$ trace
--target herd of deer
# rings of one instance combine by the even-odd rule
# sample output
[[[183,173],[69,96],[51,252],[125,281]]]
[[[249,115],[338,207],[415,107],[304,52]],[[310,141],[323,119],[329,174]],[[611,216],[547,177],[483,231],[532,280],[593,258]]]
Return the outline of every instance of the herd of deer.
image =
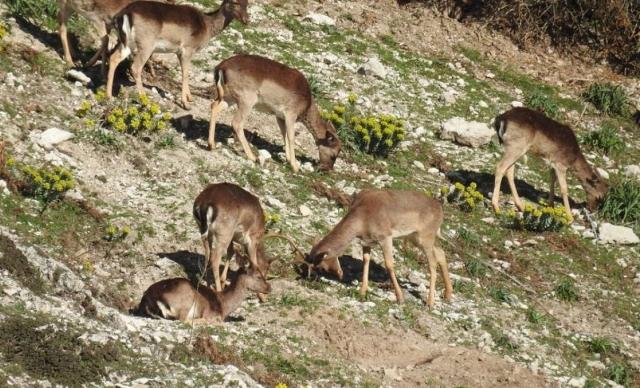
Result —
[[[196,199],[192,211],[199,228],[205,252],[205,262],[211,266],[215,291],[205,286],[196,286],[182,278],[167,279],[154,284],[145,292],[137,313],[155,317],[192,321],[224,318],[244,300],[248,292],[257,293],[262,301],[271,288],[265,279],[271,262],[265,253],[265,218],[259,199],[233,183],[210,184]],[[191,57],[234,20],[248,23],[247,0],[223,0],[219,10],[206,14],[191,6],[152,1],[114,0],[59,0],[60,33],[65,59],[72,64],[65,24],[70,10],[74,9],[92,21],[101,35],[101,47],[88,64],[93,64],[101,57],[103,66],[108,63],[107,95],[111,98],[116,67],[126,57],[134,55],[131,69],[138,91],[143,92],[142,69],[153,52],[172,52],[177,54],[182,68],[182,104],[186,109],[192,100],[188,80]],[[435,245],[444,217],[441,203],[418,192],[390,190],[365,190],[353,196],[348,213],[303,259],[309,270],[322,270],[342,279],[343,273],[338,258],[354,239],[360,239],[364,265],[360,293],[364,297],[367,291],[371,247],[377,244],[382,246],[384,260],[398,303],[404,299],[393,269],[393,239],[401,238],[412,242],[426,254],[431,281],[427,301],[429,308],[434,305],[436,270],[440,269],[445,285],[444,299],[451,300],[452,288],[444,251]],[[236,55],[220,63],[213,71],[218,97],[212,102],[208,146],[215,149],[215,127],[217,114],[229,104],[238,105],[232,124],[236,137],[248,158],[255,162],[256,158],[244,135],[243,124],[253,107],[275,115],[283,137],[286,158],[295,172],[300,168],[295,156],[295,122],[302,122],[311,132],[319,151],[318,169],[331,170],[341,149],[341,143],[331,122],[324,120],[313,99],[308,81],[301,72],[266,58],[252,55]],[[587,162],[580,150],[574,133],[569,127],[548,118],[544,114],[525,108],[514,108],[495,118],[495,131],[506,152],[496,168],[492,205],[497,212],[502,178],[506,174],[515,204],[521,211],[525,208],[515,186],[515,163],[529,151],[544,158],[551,165],[551,182],[549,202],[553,202],[555,181],[559,184],[565,209],[571,219],[566,174],[568,169],[574,170],[586,192],[588,208],[594,208],[607,192],[608,186]],[[226,252],[229,260],[235,255],[240,266],[231,285],[225,288],[229,261],[220,274],[221,259]],[[109,30],[116,29],[118,38],[114,48],[109,50]],[[234,242],[245,247],[248,257],[236,252]]]

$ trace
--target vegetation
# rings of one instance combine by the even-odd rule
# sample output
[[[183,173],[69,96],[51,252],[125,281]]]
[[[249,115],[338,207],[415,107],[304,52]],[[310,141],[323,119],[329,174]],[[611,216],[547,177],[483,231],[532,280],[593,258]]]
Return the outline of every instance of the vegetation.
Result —
[[[628,113],[629,105],[629,99],[624,89],[620,86],[609,83],[593,83],[584,94],[584,98],[602,112],[608,115],[624,115]]]
[[[614,222],[627,223],[638,225],[640,222],[640,182],[629,178],[615,177],[612,182],[609,190],[600,208],[599,212],[602,217]]]
[[[505,213],[507,224],[516,229],[525,230],[535,232],[558,231],[569,224],[569,218],[563,206],[551,207],[547,206],[539,207],[529,204],[527,204],[522,214],[518,214],[512,209]]]
[[[18,163],[11,157],[6,159],[5,166],[0,166],[3,170],[9,180],[13,181],[22,194],[36,198],[45,205],[44,210],[51,203],[61,199],[67,191],[74,188],[75,182],[71,171],[59,166],[49,166],[37,167],[22,163]]]
[[[625,147],[625,142],[618,133],[617,129],[611,125],[603,125],[600,129],[587,133],[582,139],[582,143],[590,147],[601,151],[608,155],[612,155],[623,151]]]
[[[577,301],[579,298],[578,292],[574,280],[570,278],[565,278],[559,282],[555,288],[555,291],[558,298],[564,301],[571,302]]]
[[[558,118],[559,108],[557,104],[545,91],[540,88],[536,88],[525,96],[525,105],[530,108],[541,112],[551,118]]]
[[[483,194],[477,191],[477,184],[472,181],[466,188],[461,182],[456,182],[452,191],[447,185],[441,188],[440,192],[446,203],[450,203],[460,207],[460,209],[467,212],[471,212],[476,208],[478,204],[484,207],[484,202],[485,198]]]

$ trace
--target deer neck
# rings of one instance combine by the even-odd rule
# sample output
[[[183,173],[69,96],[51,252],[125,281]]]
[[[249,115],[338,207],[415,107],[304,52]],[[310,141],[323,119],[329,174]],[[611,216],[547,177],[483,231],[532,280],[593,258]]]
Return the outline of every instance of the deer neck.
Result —
[[[208,34],[209,39],[223,31],[231,22],[233,20],[231,17],[225,16],[222,7],[217,10],[213,12],[204,14],[204,17],[207,28]]]
[[[576,176],[585,190],[586,191],[590,191],[593,185],[589,184],[588,180],[593,179],[594,176],[598,177],[593,168],[586,160],[582,154],[580,154],[574,163],[573,166]]]
[[[232,284],[223,291],[218,294],[218,298],[220,302],[220,308],[221,306],[220,314],[223,320],[231,313],[237,309],[243,302],[247,295],[247,291],[244,287],[238,286],[238,281],[234,281]]]
[[[344,251],[354,238],[358,237],[360,229],[358,221],[347,216],[340,221],[332,230],[329,234],[324,237],[314,248],[314,252],[327,252],[328,257],[335,257],[339,255]]]
[[[313,98],[311,98],[311,102],[302,119],[303,124],[305,125],[312,135],[316,141],[316,142],[323,139],[327,138],[327,133],[326,122],[322,117],[318,108]]]

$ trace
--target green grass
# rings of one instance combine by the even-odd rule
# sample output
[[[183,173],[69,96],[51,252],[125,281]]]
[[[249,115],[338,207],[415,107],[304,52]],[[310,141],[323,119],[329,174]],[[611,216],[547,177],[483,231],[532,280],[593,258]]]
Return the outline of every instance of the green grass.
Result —
[[[611,181],[611,186],[600,208],[599,213],[601,217],[610,221],[627,224],[631,224],[637,227],[640,222],[640,183],[636,180],[623,177],[614,177]]]
[[[536,88],[526,94],[525,101],[525,105],[530,108],[539,111],[543,113],[547,116],[551,118],[557,118],[559,113],[559,108],[556,101],[552,98],[544,90],[540,88]]]
[[[565,278],[560,281],[556,286],[554,290],[556,294],[559,299],[568,302],[574,302],[579,300],[578,290],[577,290],[574,279],[569,278]]]
[[[600,111],[605,114],[613,116],[621,116],[627,114],[629,110],[629,98],[625,90],[621,86],[608,83],[594,83],[584,92],[583,96],[585,100],[593,104]]]
[[[600,151],[607,155],[613,156],[618,154],[624,150],[626,144],[624,139],[620,135],[618,129],[610,125],[604,125],[597,130],[588,133],[582,137],[582,143],[593,149]]]

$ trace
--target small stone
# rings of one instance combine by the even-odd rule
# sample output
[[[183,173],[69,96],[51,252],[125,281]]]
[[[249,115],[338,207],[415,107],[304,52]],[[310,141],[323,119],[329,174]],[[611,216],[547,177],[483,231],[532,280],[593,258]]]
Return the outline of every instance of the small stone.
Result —
[[[4,81],[7,86],[11,87],[15,87],[15,86],[17,79],[12,72],[10,72],[6,74]]]
[[[93,81],[87,75],[80,71],[73,69],[67,71],[66,75],[71,78],[78,81],[79,82],[83,85],[88,85]]]
[[[420,170],[424,171],[425,169],[425,167],[423,163],[417,160],[413,162],[413,166],[414,166]]]
[[[309,162],[304,162],[306,163],[302,163],[300,169],[304,172],[313,172],[314,170],[313,165]]]
[[[440,174],[440,172],[437,168],[433,167],[431,167],[427,169],[427,171],[429,174],[438,175]]]
[[[258,149],[258,161],[260,166],[263,167],[265,167],[264,166],[268,160],[272,159],[272,157],[270,153],[267,150],[263,149]]]
[[[598,360],[593,360],[595,361],[587,361],[587,366],[591,368],[601,370],[603,370],[607,367],[602,362]]]
[[[45,148],[49,148],[53,145],[63,142],[70,139],[74,137],[73,133],[57,128],[53,127],[46,130],[36,137],[36,143],[44,147]]]
[[[512,101],[511,104],[512,107],[515,108],[519,107],[523,107],[523,103],[519,101]]]
[[[481,101],[478,102],[478,106],[482,108],[488,108],[489,106],[487,102],[481,100]]]
[[[629,165],[624,167],[623,171],[624,175],[629,177],[640,178],[640,165]]]
[[[465,119],[458,117],[454,117],[442,123],[441,127],[440,138],[447,140],[452,140],[460,144],[470,146],[476,148],[489,143],[495,134],[494,130],[490,128],[484,123],[473,121],[466,121]]]
[[[602,223],[599,227],[599,241],[603,243],[624,244],[636,244],[640,242],[640,238],[634,233],[632,229],[628,227],[615,225],[607,223]]]
[[[328,65],[336,63],[339,60],[338,56],[332,53],[325,53],[323,60],[324,63]]]
[[[335,20],[330,17],[329,16],[317,13],[316,13],[311,12],[302,19],[318,25],[328,25],[333,26],[336,24]]]
[[[605,170],[601,168],[597,167],[596,169],[598,173],[601,177],[605,179],[609,179],[609,173]]]
[[[508,249],[512,248],[514,245],[515,244],[511,241],[509,240],[505,240],[507,241],[504,241],[504,247]]]
[[[481,221],[482,221],[489,224],[494,224],[496,220],[495,219],[494,217],[485,217],[487,218],[482,218]]]
[[[572,387],[581,388],[586,384],[586,377],[573,377],[575,378],[571,378],[568,382],[568,386]]]
[[[10,193],[10,191],[8,189],[8,187],[6,181],[0,179],[0,193],[4,194],[5,195],[9,195]]]
[[[495,78],[495,74],[489,71],[488,70],[485,74],[485,77],[490,79],[494,79]]]
[[[304,217],[308,217],[312,215],[313,213],[313,212],[310,208],[305,205],[301,205],[299,208],[300,214]]]
[[[380,62],[378,58],[374,57],[371,57],[358,69],[358,73],[364,75],[369,76],[373,76],[380,79],[386,79],[388,71],[384,65]]]
[[[412,132],[414,137],[418,138],[423,136],[425,135],[427,131],[426,130],[423,126],[418,126],[420,127],[415,128],[413,132]]]
[[[452,89],[448,89],[443,92],[440,96],[440,101],[444,102],[445,104],[450,105],[456,102],[458,94],[458,92]]]

